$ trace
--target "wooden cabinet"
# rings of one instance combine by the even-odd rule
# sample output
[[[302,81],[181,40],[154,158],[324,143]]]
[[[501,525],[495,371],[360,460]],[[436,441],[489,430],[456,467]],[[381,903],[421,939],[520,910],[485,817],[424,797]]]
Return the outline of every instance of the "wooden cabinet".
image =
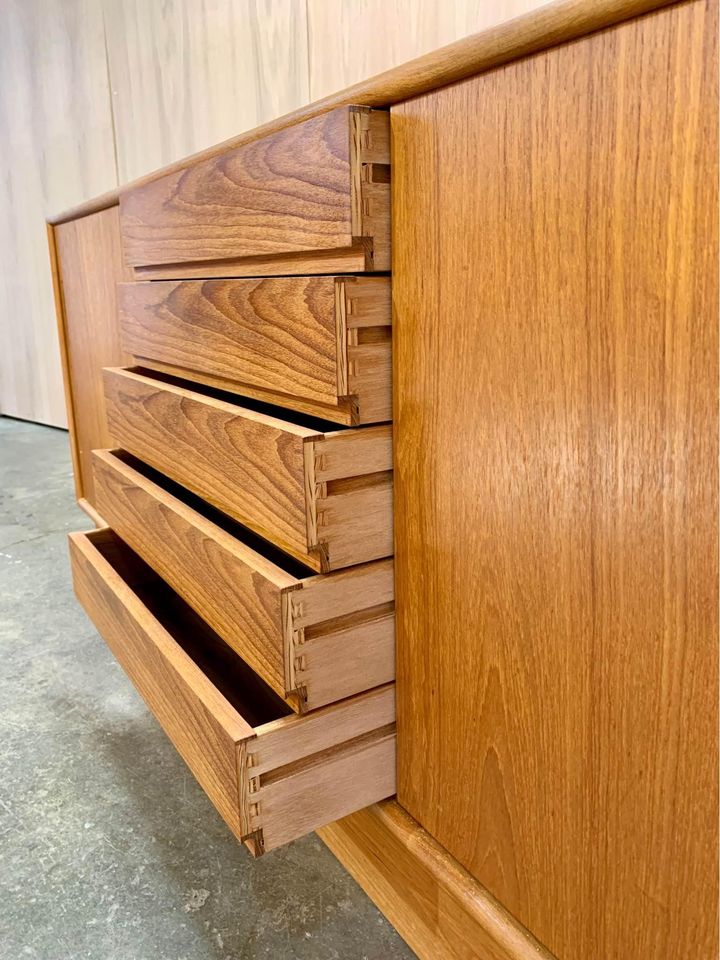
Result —
[[[76,590],[94,622],[235,834],[259,854],[316,828],[422,957],[431,960],[713,960],[717,956],[718,686],[718,196],[716,4],[702,0],[563,0],[162,170],[70,214],[53,229],[80,495],[91,489],[104,529],[70,538]]]

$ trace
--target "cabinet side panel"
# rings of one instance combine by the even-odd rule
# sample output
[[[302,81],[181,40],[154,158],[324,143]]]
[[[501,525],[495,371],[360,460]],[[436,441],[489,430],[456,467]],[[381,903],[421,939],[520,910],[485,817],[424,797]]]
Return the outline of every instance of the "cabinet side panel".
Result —
[[[92,449],[112,445],[106,422],[101,371],[103,366],[124,364],[129,361],[121,348],[116,306],[115,282],[131,279],[131,273],[123,264],[121,253],[118,208],[114,207],[56,226],[54,231],[59,291],[58,309],[62,310],[66,358],[66,396],[70,404],[69,419],[73,425],[74,461],[77,493],[95,507],[91,454]]]
[[[695,1],[674,6],[393,108],[393,149],[396,552],[398,679],[398,798],[411,814],[556,955],[589,959],[715,957],[717,949],[717,86],[715,6]]]

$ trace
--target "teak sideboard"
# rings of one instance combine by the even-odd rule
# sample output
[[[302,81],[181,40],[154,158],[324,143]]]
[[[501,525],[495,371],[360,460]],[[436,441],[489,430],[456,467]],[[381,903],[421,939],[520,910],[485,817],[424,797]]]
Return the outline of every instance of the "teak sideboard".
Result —
[[[717,3],[563,0],[422,58],[171,166],[55,218],[48,224],[78,499],[97,529],[69,536],[73,579],[80,601],[230,829],[257,856],[316,829],[420,957],[496,960],[710,960],[717,956],[718,682],[718,114]]]

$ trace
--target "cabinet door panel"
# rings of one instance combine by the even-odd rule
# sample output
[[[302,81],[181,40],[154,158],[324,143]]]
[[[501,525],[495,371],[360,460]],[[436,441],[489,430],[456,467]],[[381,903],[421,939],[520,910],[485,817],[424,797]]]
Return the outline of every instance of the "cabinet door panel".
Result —
[[[716,956],[717,885],[717,110],[715,5],[698,2],[673,6],[400,105],[393,110],[394,338],[399,801],[558,957],[594,960]]]

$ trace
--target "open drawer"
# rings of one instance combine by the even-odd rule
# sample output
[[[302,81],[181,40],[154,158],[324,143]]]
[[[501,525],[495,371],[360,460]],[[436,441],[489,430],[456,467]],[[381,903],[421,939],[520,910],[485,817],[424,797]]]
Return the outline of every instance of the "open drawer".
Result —
[[[305,712],[394,680],[395,673],[393,559],[379,560],[327,575],[316,574],[125,452],[94,451],[93,464],[98,510],[108,524],[281,696],[298,712]]]
[[[117,444],[317,571],[324,572],[393,555],[391,428],[386,425],[344,430],[292,411],[283,411],[194,384],[180,383],[166,376],[121,369],[104,370],[108,427]]]
[[[389,685],[301,717],[294,714],[161,579],[108,528],[69,535],[74,588],[82,605],[186,763],[234,833],[257,855],[288,842],[395,792],[395,721],[394,686]]]

